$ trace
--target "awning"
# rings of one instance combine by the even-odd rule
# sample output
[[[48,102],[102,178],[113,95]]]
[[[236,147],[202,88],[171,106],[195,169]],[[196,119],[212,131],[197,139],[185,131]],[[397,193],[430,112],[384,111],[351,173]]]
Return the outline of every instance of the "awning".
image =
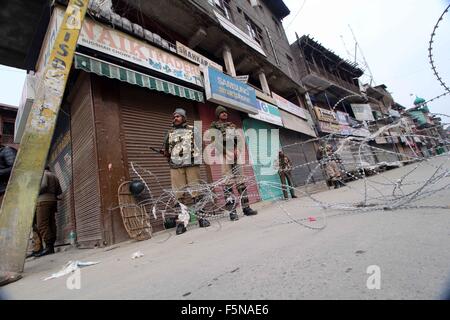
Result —
[[[281,114],[281,119],[282,117],[284,127],[288,129],[308,135],[312,137],[317,137],[317,136],[313,128],[311,128],[311,127],[307,121],[293,115],[285,111],[281,110],[279,110]]]
[[[204,102],[204,95],[202,92],[195,90],[163,80],[126,68],[107,62],[101,60],[77,53],[75,56],[74,67],[81,70],[99,75],[108,77],[112,79],[116,79],[131,84],[158,91],[199,102]]]

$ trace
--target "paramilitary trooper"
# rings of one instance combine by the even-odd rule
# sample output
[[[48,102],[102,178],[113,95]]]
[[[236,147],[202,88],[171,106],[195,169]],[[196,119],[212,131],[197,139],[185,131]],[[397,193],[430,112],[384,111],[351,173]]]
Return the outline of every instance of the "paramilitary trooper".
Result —
[[[247,190],[244,180],[244,174],[241,166],[237,162],[239,155],[237,136],[230,133],[236,130],[236,125],[228,121],[228,110],[222,106],[216,107],[216,113],[217,121],[215,121],[211,124],[211,128],[219,130],[221,132],[223,139],[223,145],[221,146],[216,144],[216,150],[222,150],[222,174],[225,179],[225,185],[223,190],[226,202],[226,210],[230,211],[230,219],[234,221],[239,219],[236,210],[236,204],[233,195],[233,186],[235,185],[241,199],[241,205],[243,209],[244,215],[249,216],[256,215],[258,212],[250,208]],[[227,158],[235,159],[232,164],[227,163]]]
[[[179,203],[183,213],[178,215],[176,234],[178,235],[184,233],[189,222],[190,215],[187,211],[187,206],[185,199],[185,192],[189,190],[195,204],[201,202],[201,196],[198,188],[200,179],[201,139],[201,133],[194,127],[187,124],[187,118],[186,111],[181,108],[177,108],[173,114],[172,127],[167,133],[164,142],[162,152],[169,162],[172,188]],[[202,217],[203,212],[196,212],[200,216],[198,220],[200,227],[206,227],[210,226],[209,221]]]
[[[320,147],[317,154],[317,158],[322,166],[324,166],[326,174],[327,174],[329,181],[333,184],[335,189],[337,189],[346,186],[342,181],[342,174],[339,168],[338,163],[340,160],[339,156],[333,150],[332,145],[327,144]]]

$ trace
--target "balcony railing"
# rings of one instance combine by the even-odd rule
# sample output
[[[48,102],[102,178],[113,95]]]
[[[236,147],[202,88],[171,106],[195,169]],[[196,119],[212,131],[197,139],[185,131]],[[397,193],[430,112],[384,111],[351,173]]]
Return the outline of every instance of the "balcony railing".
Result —
[[[308,67],[311,73],[313,73],[322,77],[336,84],[353,92],[358,93],[360,92],[359,87],[342,79],[335,75],[314,64],[309,62],[307,62]]]

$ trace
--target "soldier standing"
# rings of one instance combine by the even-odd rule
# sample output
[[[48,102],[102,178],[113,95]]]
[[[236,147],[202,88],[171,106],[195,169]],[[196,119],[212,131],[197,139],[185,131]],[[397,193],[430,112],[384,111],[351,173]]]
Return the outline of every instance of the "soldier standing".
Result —
[[[187,186],[193,188],[190,192],[194,202],[197,203],[201,201],[201,196],[199,191],[194,189],[199,186],[200,176],[200,156],[201,138],[200,133],[194,127],[187,124],[187,118],[186,111],[181,108],[177,108],[173,114],[172,127],[166,134],[161,152],[168,159],[170,168],[172,189],[175,193],[176,198],[182,210],[182,214],[178,215],[178,219],[176,233],[178,235],[184,233],[189,222],[190,217],[186,206],[184,198]],[[200,217],[198,221],[200,227],[210,227],[209,221],[204,218]]]
[[[222,174],[225,179],[225,185],[223,190],[226,202],[225,208],[230,212],[230,220],[235,221],[239,219],[236,210],[235,201],[233,195],[233,186],[235,185],[241,199],[241,205],[243,209],[244,215],[249,216],[256,215],[258,212],[250,208],[246,185],[245,185],[242,167],[237,164],[238,154],[238,146],[236,134],[232,134],[232,131],[236,130],[236,125],[228,121],[228,110],[222,106],[216,108],[215,114],[218,120],[211,123],[211,128],[218,130],[221,132],[223,139],[223,145],[221,146],[216,144],[216,150],[223,149],[222,168]],[[235,159],[232,164],[227,164],[227,158]]]
[[[288,198],[287,188],[289,187],[292,198],[296,198],[293,181],[292,174],[292,165],[290,160],[287,155],[286,156],[282,150],[279,151],[278,161],[274,164],[278,168],[278,172],[280,176],[282,186],[283,194],[285,199],[289,199]]]
[[[342,181],[342,175],[337,163],[339,160],[338,156],[333,152],[332,146],[328,144],[323,146],[319,149],[318,155],[318,159],[323,166],[325,167],[325,171],[329,179],[334,186],[335,190],[346,185]]]

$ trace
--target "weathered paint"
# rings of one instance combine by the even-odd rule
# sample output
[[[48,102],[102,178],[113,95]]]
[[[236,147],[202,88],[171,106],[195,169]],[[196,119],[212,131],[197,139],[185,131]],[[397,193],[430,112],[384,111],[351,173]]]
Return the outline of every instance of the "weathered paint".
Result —
[[[0,212],[0,258],[0,271],[22,272],[24,264],[27,246],[40,185],[40,181],[45,164],[63,95],[73,60],[76,45],[89,2],[89,0],[70,0],[66,10],[62,24],[52,49],[51,55],[43,76],[38,86],[36,98],[29,116],[26,128],[6,192]]]

